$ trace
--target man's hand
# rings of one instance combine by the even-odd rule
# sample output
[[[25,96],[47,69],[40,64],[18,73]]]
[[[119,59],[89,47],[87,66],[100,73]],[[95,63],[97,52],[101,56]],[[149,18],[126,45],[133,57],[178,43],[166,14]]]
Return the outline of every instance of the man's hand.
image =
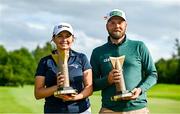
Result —
[[[118,83],[120,80],[122,75],[122,71],[116,70],[118,69],[114,69],[110,72],[109,73],[108,78],[108,82],[110,85],[114,83]]]
[[[122,98],[122,100],[134,100],[138,98],[142,91],[141,88],[135,88],[132,90],[132,94],[134,94],[130,97]]]

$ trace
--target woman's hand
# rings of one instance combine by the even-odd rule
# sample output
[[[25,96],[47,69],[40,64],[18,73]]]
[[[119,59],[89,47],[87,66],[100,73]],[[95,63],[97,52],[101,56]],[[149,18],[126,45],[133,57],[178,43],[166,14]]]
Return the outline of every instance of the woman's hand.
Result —
[[[64,75],[60,74],[62,73],[60,71],[57,75],[57,86],[59,87],[63,87],[64,85],[65,78]]]
[[[82,98],[81,94],[61,94],[57,97],[60,98],[64,101],[75,101],[80,99],[81,98]]]
[[[66,95],[68,94],[63,94],[59,95],[59,99],[60,98],[64,101],[74,101],[86,98],[91,95],[93,91],[92,82],[92,70],[90,69],[88,69],[84,71],[83,74],[83,80],[84,88],[80,93],[76,94],[70,94]],[[63,74],[62,76],[61,73],[58,73],[57,76],[57,86],[59,87],[63,87],[65,79]]]

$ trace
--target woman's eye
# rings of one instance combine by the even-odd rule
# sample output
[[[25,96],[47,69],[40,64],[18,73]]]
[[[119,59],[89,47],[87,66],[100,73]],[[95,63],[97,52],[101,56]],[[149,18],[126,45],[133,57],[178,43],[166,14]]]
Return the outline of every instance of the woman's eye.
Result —
[[[63,35],[58,35],[57,38],[61,38],[62,36]]]

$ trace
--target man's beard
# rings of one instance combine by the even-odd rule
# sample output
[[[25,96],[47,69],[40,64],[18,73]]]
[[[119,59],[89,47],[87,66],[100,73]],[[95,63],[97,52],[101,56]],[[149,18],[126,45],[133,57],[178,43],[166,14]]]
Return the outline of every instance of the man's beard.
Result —
[[[125,34],[125,32],[120,33],[122,32],[116,32],[110,33],[109,31],[109,34],[111,38],[116,40],[122,38]]]

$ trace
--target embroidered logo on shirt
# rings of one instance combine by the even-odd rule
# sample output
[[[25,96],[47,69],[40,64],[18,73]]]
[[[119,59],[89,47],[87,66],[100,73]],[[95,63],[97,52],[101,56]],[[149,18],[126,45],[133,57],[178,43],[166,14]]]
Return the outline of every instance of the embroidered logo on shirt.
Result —
[[[71,66],[77,69],[79,66],[80,65],[74,64],[72,64],[68,66]]]
[[[102,61],[105,62],[109,62],[111,60],[108,58],[106,58]]]

